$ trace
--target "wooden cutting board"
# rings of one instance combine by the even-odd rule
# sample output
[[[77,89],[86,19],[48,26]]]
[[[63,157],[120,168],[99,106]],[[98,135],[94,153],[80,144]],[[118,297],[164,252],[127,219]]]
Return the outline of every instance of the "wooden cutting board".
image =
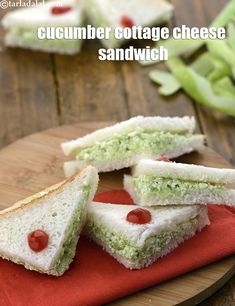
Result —
[[[16,201],[28,196],[64,179],[62,166],[64,161],[70,159],[63,156],[60,147],[61,142],[81,136],[96,129],[110,124],[106,122],[91,123],[83,123],[70,126],[63,126],[59,127],[35,134],[19,140],[0,151],[0,209],[8,207]],[[195,271],[166,282],[162,284],[140,292],[111,304],[120,305],[163,305],[163,306],[180,304],[181,305],[195,305],[209,296],[223,285],[235,272],[235,256],[220,261]],[[220,167],[229,167],[229,164],[220,156],[210,149],[206,149],[203,153],[193,153],[178,159],[184,162]],[[99,192],[114,189],[122,188],[122,181],[123,171],[111,172],[113,173],[102,174],[100,178]]]

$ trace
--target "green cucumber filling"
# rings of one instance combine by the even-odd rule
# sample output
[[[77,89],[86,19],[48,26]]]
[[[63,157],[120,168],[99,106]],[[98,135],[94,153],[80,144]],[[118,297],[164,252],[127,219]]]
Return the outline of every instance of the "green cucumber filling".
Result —
[[[194,218],[192,218],[186,222],[179,224],[175,226],[174,230],[170,231],[163,231],[157,235],[153,235],[146,239],[145,244],[141,247],[137,246],[132,242],[127,239],[120,234],[114,232],[110,232],[106,227],[100,224],[96,223],[92,221],[88,221],[86,227],[86,231],[88,235],[100,241],[109,248],[112,253],[124,257],[134,265],[142,264],[146,259],[146,261],[153,256],[160,255],[166,249],[168,245],[174,241],[178,241],[186,235],[191,231],[195,231],[197,227],[197,217]]]
[[[133,131],[123,134],[116,134],[110,139],[105,140],[97,142],[93,145],[86,148],[80,151],[76,156],[76,160],[84,160],[88,162],[97,161],[104,161],[116,159],[125,159],[132,156],[136,154],[142,154],[146,157],[157,155],[165,155],[174,151],[182,149],[194,140],[198,138],[198,135],[187,136],[173,133],[156,130],[147,130],[142,128],[138,128]]]
[[[170,198],[179,199],[179,200],[185,195],[190,194],[195,192],[210,192],[216,194],[220,194],[226,187],[222,184],[217,184],[215,185],[208,182],[186,181],[186,180],[166,178],[161,178],[151,175],[140,175],[140,176],[132,178],[132,185],[137,193],[143,196],[157,196],[162,200]]]
[[[14,36],[19,38],[21,42],[22,42],[27,45],[32,45],[44,48],[55,48],[55,47],[63,49],[68,51],[77,50],[81,44],[81,41],[76,39],[72,40],[58,39],[60,40],[53,40],[45,39],[41,40],[37,38],[37,28],[17,28],[13,30],[11,30],[11,31]]]
[[[89,12],[89,16],[92,21],[93,25],[96,27],[102,27],[100,28],[111,27],[112,29],[112,26],[97,8],[97,7],[93,0],[87,0],[83,3],[86,7],[88,12]],[[114,31],[111,31],[110,35],[109,36],[109,43],[110,47],[115,48],[121,45],[123,40],[121,41],[116,39],[114,35]]]
[[[86,204],[90,195],[91,187],[92,186],[88,185],[84,187],[83,192],[83,197],[82,202],[79,206],[78,210],[75,212],[70,225],[65,234],[65,237],[63,246],[61,252],[55,265],[53,269],[54,272],[59,275],[63,274],[63,272],[67,270],[71,262],[75,255],[78,238],[78,234],[80,230],[81,226],[81,222],[83,219]]]

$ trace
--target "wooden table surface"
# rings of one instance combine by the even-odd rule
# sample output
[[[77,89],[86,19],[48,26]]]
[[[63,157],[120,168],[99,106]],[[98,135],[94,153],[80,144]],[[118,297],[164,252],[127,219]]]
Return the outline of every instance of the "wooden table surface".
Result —
[[[17,49],[7,50],[1,47],[0,56],[0,148],[26,135],[45,129],[59,125],[85,121],[98,121],[123,120],[139,114],[146,115],[194,115],[197,119],[198,125],[197,130],[208,135],[208,144],[235,166],[235,119],[227,117],[202,107],[194,103],[182,92],[167,100],[158,95],[157,88],[148,78],[148,74],[153,67],[142,68],[135,62],[99,62],[97,58],[97,50],[100,46],[98,42],[86,41],[83,46],[83,51],[78,55],[73,57],[49,54]],[[207,1],[203,0],[171,0],[175,7],[174,17],[169,26],[185,24],[189,26],[207,26],[228,0]],[[226,285],[213,296],[200,305],[235,305],[235,276]],[[2,47],[3,30],[0,28],[0,42]],[[0,18],[7,10],[0,9]]]

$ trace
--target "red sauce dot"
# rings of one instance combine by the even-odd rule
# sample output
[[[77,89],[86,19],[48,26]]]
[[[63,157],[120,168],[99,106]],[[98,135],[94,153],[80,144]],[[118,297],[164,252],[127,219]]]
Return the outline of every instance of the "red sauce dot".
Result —
[[[72,7],[70,6],[60,6],[62,7],[58,6],[55,6],[51,8],[51,14],[53,15],[57,15],[64,14],[72,10]]]
[[[126,16],[122,16],[120,22],[120,23],[122,26],[123,27],[132,28],[134,26],[134,22],[133,21],[130,17]]]
[[[169,162],[173,162],[171,160],[165,157],[159,157],[161,158],[157,159],[157,161]]]
[[[48,245],[48,243],[49,237],[47,233],[40,229],[39,229],[32,232],[28,235],[28,243],[30,248],[35,252],[39,252],[46,248]]]
[[[126,217],[126,220],[131,223],[138,224],[145,224],[150,222],[152,217],[151,218],[151,214],[148,210],[140,208],[138,208],[129,212]]]

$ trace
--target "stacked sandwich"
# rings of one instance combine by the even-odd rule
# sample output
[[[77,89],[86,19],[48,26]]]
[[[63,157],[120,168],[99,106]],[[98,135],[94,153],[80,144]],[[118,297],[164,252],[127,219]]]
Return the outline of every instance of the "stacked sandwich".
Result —
[[[204,205],[208,203],[213,204],[223,204],[230,205],[235,204],[235,191],[228,186],[235,183],[235,170],[227,169],[219,169],[195,165],[185,164],[168,161],[141,160],[134,168],[133,166],[132,176],[126,175],[124,178],[124,184],[125,188],[131,195],[135,202],[142,206],[167,205],[178,205],[199,204]]]
[[[53,0],[34,7],[23,8],[7,13],[3,18],[2,23],[7,32],[5,39],[5,45],[12,47],[19,47],[50,52],[54,52],[66,54],[74,54],[80,51],[82,40],[70,39],[66,40],[54,39],[55,40],[46,39],[40,40],[37,36],[37,29],[40,27],[53,27],[57,28],[74,27],[80,27],[84,26],[87,19],[95,27],[107,27],[111,28],[111,33],[110,38],[101,42],[107,47],[116,47],[121,45],[125,41],[114,39],[113,32],[116,27],[151,26],[159,24],[169,19],[172,15],[172,6],[165,0],[88,0],[81,1],[77,0],[61,0],[59,4],[57,0]]]
[[[83,10],[76,0],[61,0],[59,7],[57,0],[52,1],[49,1],[37,6],[18,9],[8,13],[2,18],[2,24],[7,31],[5,38],[5,45],[11,47],[18,47],[49,52],[53,52],[72,55],[78,53],[80,50],[82,45],[82,41],[73,39],[66,40],[64,39],[61,40],[39,39],[37,32],[38,28],[43,27],[79,27],[83,25],[85,21]]]
[[[124,205],[97,203],[93,202],[88,208],[88,217],[85,231],[87,235],[128,268],[137,269],[148,266],[158,258],[164,256],[178,246],[181,242],[192,237],[205,226],[209,224],[206,203],[231,205],[235,204],[235,191],[228,186],[235,181],[235,170],[229,169],[218,169],[172,162],[169,159],[204,148],[204,135],[193,135],[195,128],[195,119],[188,117],[145,117],[140,116],[94,132],[81,138],[61,144],[65,155],[75,155],[75,160],[64,163],[65,175],[69,176],[87,165],[92,165],[97,168],[99,172],[113,171],[127,167],[132,167],[132,175],[124,175],[124,186],[131,196],[136,205]]]
[[[65,155],[71,155],[75,156],[75,160],[64,163],[65,176],[70,176],[80,169],[87,165],[92,165],[96,167],[99,172],[104,172],[111,171],[133,166],[139,161],[144,158],[157,159],[163,156],[169,158],[175,158],[186,153],[189,153],[195,150],[201,150],[204,145],[204,135],[194,135],[195,125],[195,119],[192,117],[149,117],[137,116],[125,121],[118,123],[113,126],[98,130],[81,138],[71,141],[62,144],[62,148]]]
[[[0,256],[16,263],[23,264],[26,268],[40,272],[58,276],[62,275],[68,268],[75,255],[76,247],[81,230],[84,225],[84,233],[102,247],[127,268],[136,269],[147,267],[159,258],[170,252],[185,240],[190,238],[210,224],[207,211],[207,203],[218,204],[235,205],[235,190],[231,189],[230,184],[235,182],[235,170],[229,169],[218,169],[172,162],[168,159],[196,150],[201,150],[204,146],[204,135],[193,135],[195,127],[195,122],[194,118],[185,117],[181,118],[159,117],[136,117],[107,128],[101,129],[81,138],[61,144],[65,154],[74,154],[76,160],[64,163],[66,175],[76,174],[65,181],[56,185],[14,205],[10,208],[0,212]],[[97,170],[101,172],[117,170],[126,167],[132,167],[132,174],[124,177],[124,187],[130,194],[136,205],[94,203],[92,200],[97,188],[98,180]]]

